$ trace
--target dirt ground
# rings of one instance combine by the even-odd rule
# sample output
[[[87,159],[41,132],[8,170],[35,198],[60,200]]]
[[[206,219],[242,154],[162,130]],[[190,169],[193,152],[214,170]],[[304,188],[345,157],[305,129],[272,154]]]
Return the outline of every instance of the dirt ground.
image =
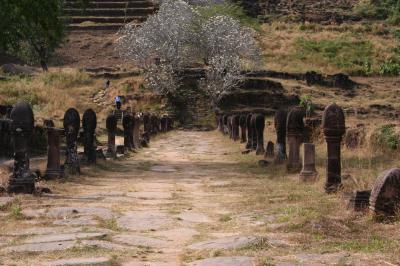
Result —
[[[370,215],[359,215],[346,210],[346,201],[339,195],[326,195],[323,191],[324,168],[318,167],[321,180],[312,184],[300,184],[296,175],[287,175],[283,166],[270,165],[266,168],[256,167],[259,156],[241,154],[242,146],[229,140],[216,132],[174,131],[157,137],[151,143],[151,147],[139,151],[124,159],[99,163],[96,167],[83,169],[83,176],[70,178],[65,182],[49,182],[45,185],[51,188],[54,193],[41,196],[20,195],[9,199],[0,209],[0,265],[109,265],[154,266],[197,265],[219,266],[274,265],[398,265],[399,242],[395,224],[379,224],[372,222]],[[1,198],[5,203],[8,198]]]

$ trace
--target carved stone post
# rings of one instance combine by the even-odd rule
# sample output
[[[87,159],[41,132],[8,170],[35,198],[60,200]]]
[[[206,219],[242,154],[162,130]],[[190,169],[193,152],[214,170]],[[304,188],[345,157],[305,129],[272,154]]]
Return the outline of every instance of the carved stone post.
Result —
[[[94,143],[95,141],[95,130],[97,126],[97,117],[95,112],[91,109],[87,109],[84,113],[82,119],[82,125],[84,132],[84,152],[87,162],[87,163],[91,164],[96,162],[96,151]]]
[[[106,121],[106,125],[108,136],[108,144],[107,153],[110,157],[114,158],[116,155],[115,137],[117,126],[117,119],[115,115],[113,114],[111,114],[107,116]]]
[[[134,122],[133,137],[134,147],[138,149],[141,147],[140,142],[140,126],[141,122],[139,117],[138,115],[134,115],[133,120],[134,118]]]
[[[289,113],[287,119],[287,127],[286,131],[289,147],[289,153],[287,167],[288,171],[296,172],[301,170],[300,153],[300,147],[303,141],[304,122],[303,121],[304,114],[304,109],[300,107],[294,107]]]
[[[331,104],[325,108],[322,120],[322,124],[323,130],[327,144],[327,178],[325,186],[325,192],[330,193],[336,192],[341,185],[341,144],[342,138],[345,132],[345,119],[343,111],[339,106],[335,104]]]
[[[132,134],[133,122],[133,117],[130,113],[126,112],[123,117],[122,119],[124,135],[124,146],[126,150],[132,150],[132,137],[131,139]]]
[[[47,166],[45,174],[45,179],[56,179],[64,177],[64,172],[61,167],[60,160],[60,136],[63,130],[55,128],[53,121],[49,120],[45,123],[45,127],[47,131],[48,144],[47,151]]]
[[[239,126],[240,124],[240,133],[241,143],[246,143],[247,140],[246,133],[247,128],[246,123],[246,115],[242,114],[241,116],[240,114]]]
[[[286,109],[281,109],[276,112],[274,119],[274,124],[277,136],[277,153],[275,159],[275,163],[279,163],[287,159],[286,148],[286,129],[287,113]]]
[[[240,116],[238,115],[233,115],[232,118],[232,137],[234,141],[238,141],[239,139],[239,132],[240,120]]]
[[[247,135],[247,140],[246,149],[252,149],[253,145],[253,127],[251,122],[252,118],[252,114],[251,113],[246,116]]]
[[[301,172],[298,178],[302,181],[315,181],[317,177],[317,173],[315,165],[315,145],[311,143],[304,143],[303,146],[303,167]]]
[[[144,132],[148,134],[149,136],[151,133],[151,123],[150,114],[148,113],[144,113],[143,116]]]
[[[67,149],[66,154],[66,158],[64,166],[68,173],[73,174],[80,174],[80,165],[79,158],[77,152],[77,140],[79,132],[80,126],[80,117],[78,112],[75,108],[71,108],[66,111],[64,116],[63,127],[64,125],[64,130],[66,138]]]
[[[270,140],[267,144],[265,155],[266,158],[274,158],[274,143],[271,141]]]
[[[254,114],[252,118],[254,125],[256,143],[256,155],[262,155],[265,153],[264,144],[264,136],[265,122],[265,118],[263,114]],[[254,134],[253,137],[254,139]]]
[[[30,163],[29,158],[30,148],[30,144],[34,128],[34,116],[31,107],[26,102],[17,103],[12,110],[10,115],[11,121],[11,129],[14,147],[14,161],[13,172],[9,180],[7,191],[10,193],[33,193],[35,190],[35,179],[36,175],[31,172],[29,168]]]

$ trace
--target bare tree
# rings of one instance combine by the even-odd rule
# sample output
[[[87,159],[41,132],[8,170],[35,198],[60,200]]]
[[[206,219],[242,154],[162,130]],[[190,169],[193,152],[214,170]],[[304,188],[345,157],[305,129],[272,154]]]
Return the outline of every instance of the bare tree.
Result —
[[[169,95],[173,94],[180,83],[178,71],[182,68],[195,63],[203,62],[207,74],[202,86],[212,98],[214,104],[217,104],[223,95],[233,90],[242,77],[240,73],[243,68],[259,60],[259,51],[254,36],[254,32],[250,29],[242,27],[239,22],[229,16],[216,16],[203,21],[191,4],[218,3],[224,0],[190,0],[191,5],[182,0],[165,0],[161,3],[159,11],[139,27],[129,24],[121,30],[118,45],[120,56],[128,60],[133,60],[146,71],[146,79],[151,88],[160,94]]]

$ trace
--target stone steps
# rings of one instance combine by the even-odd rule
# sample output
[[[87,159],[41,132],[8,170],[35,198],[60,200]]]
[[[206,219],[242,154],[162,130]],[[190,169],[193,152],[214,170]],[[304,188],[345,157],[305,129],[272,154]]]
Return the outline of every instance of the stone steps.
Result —
[[[108,2],[110,1],[105,2],[101,2],[95,1],[97,2],[89,2],[87,6],[85,7],[88,9],[97,8],[118,9],[130,8],[143,7],[152,7],[151,3],[147,1],[128,1]],[[81,4],[78,2],[72,2],[70,1],[65,3],[65,7],[68,8],[76,8],[81,9]]]
[[[120,8],[116,9],[100,8],[94,8],[86,9],[84,12],[82,9],[78,8],[66,8],[65,11],[69,16],[80,16],[84,15],[89,16],[103,16],[108,17],[112,16],[121,17],[129,16],[148,15],[153,13],[155,8],[151,7],[139,7],[137,8]]]
[[[67,29],[73,31],[94,31],[98,30],[109,31],[117,31],[127,23],[140,23],[146,20],[148,16],[154,13],[157,7],[152,2],[145,0],[126,1],[120,0],[101,0],[89,1],[88,5],[84,8],[83,8],[78,0],[67,0],[65,3],[65,17],[63,17],[67,23]]]
[[[118,23],[123,24],[128,23],[133,21],[137,22],[141,22],[145,21],[147,17],[145,16],[133,16],[113,17],[108,17],[88,16],[74,16],[72,17],[65,17],[64,19],[68,22],[72,24],[77,24],[89,21],[95,23]]]

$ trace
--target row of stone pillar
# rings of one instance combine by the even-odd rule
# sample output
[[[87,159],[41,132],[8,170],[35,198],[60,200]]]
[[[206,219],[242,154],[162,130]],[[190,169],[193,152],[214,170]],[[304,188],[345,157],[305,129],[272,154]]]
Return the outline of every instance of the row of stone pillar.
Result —
[[[317,173],[315,165],[315,145],[311,143],[304,143],[305,135],[305,129],[304,120],[305,112],[303,108],[299,107],[294,107],[289,112],[285,109],[280,109],[275,113],[274,122],[277,143],[275,152],[275,146],[272,142],[268,142],[266,149],[264,149],[264,135],[265,119],[264,115],[259,113],[251,114],[234,114],[230,115],[226,114],[217,116],[217,124],[220,131],[235,141],[240,139],[242,143],[246,142],[246,149],[251,150],[255,150],[257,155],[264,155],[268,158],[274,157],[274,162],[279,164],[286,161],[286,165],[289,172],[300,172],[299,179],[303,181],[313,181],[317,178]],[[322,120],[322,126],[327,144],[327,177],[325,188],[327,193],[335,192],[341,186],[341,141],[345,131],[345,120],[343,111],[337,104],[331,104],[325,108]],[[303,161],[300,160],[300,148],[303,143]],[[288,156],[286,152],[286,144],[288,144]]]

